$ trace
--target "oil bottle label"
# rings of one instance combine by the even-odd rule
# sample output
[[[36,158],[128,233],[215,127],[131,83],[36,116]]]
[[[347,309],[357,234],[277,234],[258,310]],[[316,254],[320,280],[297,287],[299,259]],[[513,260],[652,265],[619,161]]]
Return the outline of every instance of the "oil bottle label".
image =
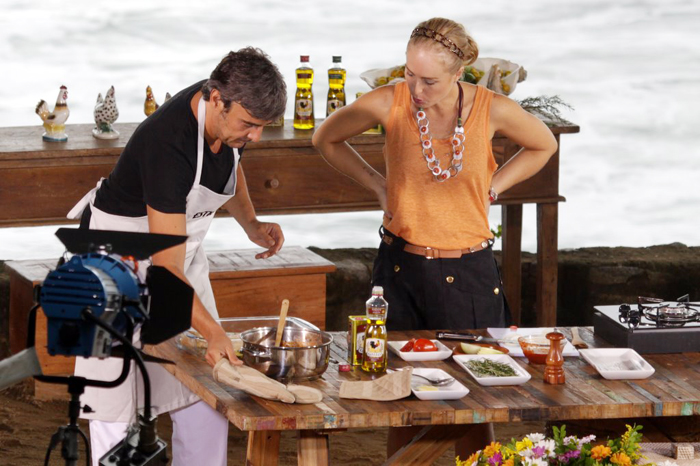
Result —
[[[301,119],[310,119],[312,115],[313,111],[313,104],[312,100],[308,99],[300,99],[296,101],[295,109],[297,116]]]
[[[330,78],[328,79],[334,79],[341,80],[343,79],[343,75],[341,74],[329,73],[328,77]]]
[[[362,355],[364,347],[365,333],[363,332],[359,332],[357,333],[356,344],[356,348],[360,355]]]
[[[310,73],[297,73],[297,79],[310,79],[312,78],[312,74]]]
[[[340,108],[343,107],[343,102],[340,100],[334,99],[332,99],[327,101],[327,115],[331,114]]]
[[[373,361],[382,360],[385,354],[385,342],[383,339],[373,338],[369,338],[365,340],[365,358],[368,358]]]
[[[378,306],[369,306],[367,309],[367,315],[376,316],[383,316],[385,312],[386,312],[384,307]]]

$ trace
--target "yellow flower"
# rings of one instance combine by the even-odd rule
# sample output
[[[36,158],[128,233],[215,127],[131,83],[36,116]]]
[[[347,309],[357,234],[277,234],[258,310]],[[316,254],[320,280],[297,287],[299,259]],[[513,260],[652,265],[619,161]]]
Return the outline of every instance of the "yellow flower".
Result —
[[[532,441],[528,438],[524,438],[521,442],[516,442],[516,448],[518,451],[522,451],[532,447],[533,445]]]
[[[502,466],[514,466],[514,458],[510,457],[512,458],[507,459],[506,461],[502,463]]]
[[[501,444],[498,442],[491,442],[491,444],[485,448],[483,452],[485,457],[490,458],[501,449]]]
[[[610,456],[612,452],[610,448],[606,446],[602,445],[600,445],[592,448],[591,453],[591,457],[596,460],[601,460]]]
[[[617,464],[621,466],[631,466],[631,460],[627,454],[623,452],[618,452],[614,454],[613,454],[610,460],[612,464]]]
[[[516,452],[509,448],[504,446],[501,451],[502,455],[503,455],[504,459],[508,459],[514,456]]]
[[[478,451],[469,456],[469,458],[463,464],[470,466],[476,462],[478,460],[480,452]]]

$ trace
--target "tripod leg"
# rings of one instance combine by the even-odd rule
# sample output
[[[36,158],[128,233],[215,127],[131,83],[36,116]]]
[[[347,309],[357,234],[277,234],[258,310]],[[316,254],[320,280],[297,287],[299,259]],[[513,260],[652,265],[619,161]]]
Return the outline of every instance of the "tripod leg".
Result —
[[[65,433],[66,427],[62,425],[52,436],[48,447],[46,452],[44,464],[46,466],[48,466],[50,458],[52,451],[56,448],[59,443],[62,443],[65,437]]]

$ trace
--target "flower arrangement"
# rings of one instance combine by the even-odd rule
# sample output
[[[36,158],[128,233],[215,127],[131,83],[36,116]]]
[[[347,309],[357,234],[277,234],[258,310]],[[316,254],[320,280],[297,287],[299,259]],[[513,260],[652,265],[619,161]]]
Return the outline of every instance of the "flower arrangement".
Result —
[[[605,443],[594,444],[596,436],[592,435],[581,438],[566,435],[565,426],[553,428],[553,438],[546,438],[543,434],[535,433],[527,435],[521,440],[512,439],[510,443],[503,445],[497,442],[493,442],[482,450],[475,452],[466,461],[462,461],[457,457],[456,466],[548,466],[552,465],[591,466],[628,466],[643,464],[643,456],[639,453],[642,436],[640,432],[642,426],[627,426],[627,431],[619,438],[609,440]]]

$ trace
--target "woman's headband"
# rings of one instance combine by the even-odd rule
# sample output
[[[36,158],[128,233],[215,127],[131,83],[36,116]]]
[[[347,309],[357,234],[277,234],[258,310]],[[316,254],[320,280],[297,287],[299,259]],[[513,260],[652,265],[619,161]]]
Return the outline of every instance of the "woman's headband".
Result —
[[[449,50],[454,53],[462,60],[464,60],[465,55],[463,51],[453,42],[442,34],[432,29],[427,28],[423,27],[418,27],[413,30],[411,34],[411,38],[418,36],[422,36],[427,37],[435,41],[440,43],[444,46]]]

